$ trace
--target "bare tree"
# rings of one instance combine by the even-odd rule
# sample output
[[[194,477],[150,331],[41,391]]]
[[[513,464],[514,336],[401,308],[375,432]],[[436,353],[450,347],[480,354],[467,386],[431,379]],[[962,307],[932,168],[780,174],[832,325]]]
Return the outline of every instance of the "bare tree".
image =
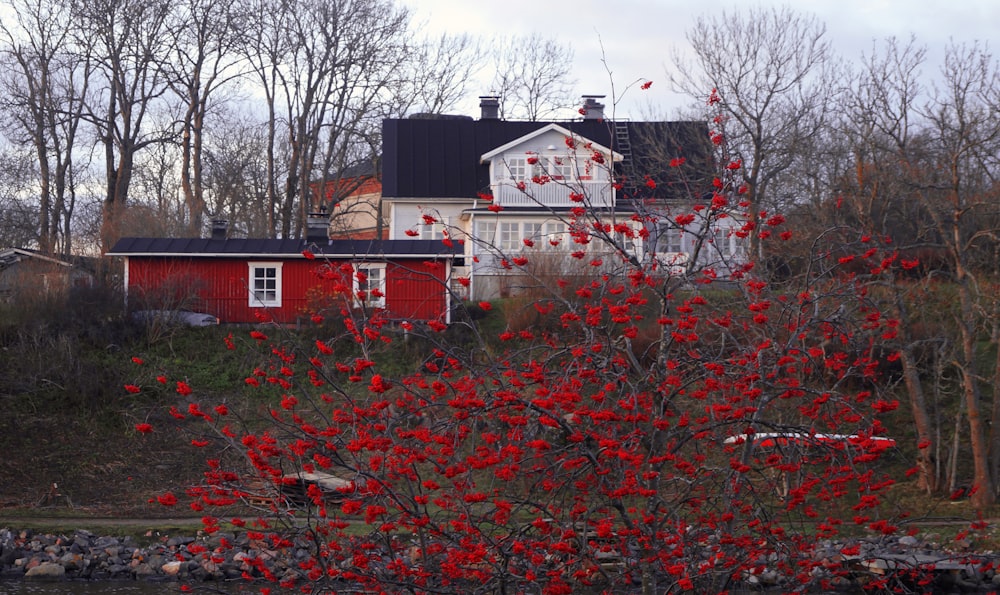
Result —
[[[711,95],[710,102],[719,104],[733,158],[741,162],[746,171],[747,199],[752,205],[751,216],[771,200],[770,190],[782,174],[792,166],[803,145],[825,126],[829,101],[836,90],[828,75],[833,64],[830,47],[825,38],[825,26],[813,17],[801,15],[788,8],[754,8],[746,11],[699,18],[686,36],[694,55],[694,63],[679,55],[674,58],[676,71],[670,75],[671,82],[682,92],[699,99]]]
[[[5,67],[2,78],[7,112],[11,117],[4,127],[15,142],[32,147],[36,161],[38,202],[37,211],[37,242],[40,249],[47,252],[69,252],[71,248],[70,222],[75,205],[73,170],[84,101],[90,81],[92,65],[85,48],[76,47],[71,36],[76,26],[64,4],[47,0],[19,0],[12,4],[14,21],[0,23],[0,32],[4,37],[5,46],[1,58]]]
[[[477,40],[466,34],[453,35],[445,34],[435,39],[428,39],[413,48],[411,61],[412,75],[403,81],[397,93],[397,115],[402,116],[414,111],[422,113],[439,114],[447,113],[466,97],[469,83],[480,68],[486,52]]]
[[[841,126],[853,153],[854,171],[836,187],[852,210],[848,222],[877,242],[889,238],[881,248],[886,256],[878,268],[892,272],[883,278],[879,290],[898,326],[889,343],[897,351],[920,446],[917,459],[921,482],[928,491],[941,487],[940,436],[932,413],[934,389],[924,383],[941,384],[940,374],[955,374],[967,428],[976,488],[971,498],[980,510],[994,503],[998,468],[992,461],[1000,444],[1000,434],[988,435],[991,419],[1000,415],[996,391],[983,382],[982,351],[994,305],[985,287],[990,286],[998,235],[998,194],[995,173],[1000,157],[1000,128],[992,114],[992,102],[997,95],[997,64],[982,46],[949,46],[936,86],[928,88],[919,81],[926,51],[912,40],[907,45],[892,39],[866,57],[845,98]],[[932,281],[947,281],[956,298],[937,312],[955,321],[949,330],[928,337],[926,309]],[[956,346],[948,365],[943,367],[941,354],[949,344]],[[992,397],[993,413],[987,411],[985,390]]]
[[[492,83],[492,92],[501,98],[501,118],[522,118],[533,121],[551,117],[562,110],[572,108],[578,99],[573,91],[576,81],[571,77],[574,53],[571,46],[560,44],[553,39],[535,33],[521,37],[501,37],[495,40],[493,64],[496,71]]]
[[[994,57],[980,44],[966,46],[952,45],[947,49],[940,84],[924,114],[929,122],[927,142],[932,150],[928,159],[919,154],[907,154],[906,170],[914,181],[915,195],[925,206],[948,254],[958,295],[960,312],[957,321],[961,344],[958,366],[961,373],[964,403],[969,426],[976,492],[971,496],[978,509],[982,510],[996,502],[996,494],[987,431],[989,419],[983,409],[980,377],[979,346],[980,313],[983,306],[983,272],[976,269],[972,254],[984,248],[991,252],[1000,228],[983,228],[984,223],[996,220],[997,205],[1000,199],[995,172],[1000,164],[1000,123],[991,104],[998,94],[998,68]]]
[[[232,231],[250,237],[267,237],[271,235],[269,189],[268,128],[257,121],[244,121],[242,114],[225,112],[218,115],[214,134],[209,137],[204,154],[204,183],[207,208],[213,215],[226,219]]]
[[[25,189],[31,186],[30,180],[36,175],[35,167],[30,156],[20,154],[13,150],[0,152],[0,247],[28,247],[37,240],[37,210],[30,197],[25,196]]]
[[[897,167],[899,154],[908,152],[914,132],[918,127],[915,117],[917,102],[925,91],[920,82],[920,71],[925,62],[926,50],[912,39],[904,45],[895,39],[888,39],[881,47],[874,45],[843,97],[840,128],[851,150],[854,166],[838,185],[848,201],[851,219],[859,229],[877,233],[875,237],[894,238],[894,249],[914,252],[934,242],[920,222],[926,220],[926,213],[914,213],[905,173]],[[911,307],[913,293],[920,290],[920,285],[907,284],[891,279],[885,284],[889,297],[888,308],[900,322],[898,335],[895,339],[911,413],[919,444],[916,460],[921,486],[931,494],[939,487],[939,467],[934,460],[938,441],[921,375],[922,361],[924,338],[916,333],[920,312]]]
[[[394,91],[399,88],[410,58],[407,30],[408,13],[383,0],[356,0],[332,4],[315,0],[303,0],[293,3],[264,3],[256,13],[263,16],[253,24],[246,52],[256,78],[263,87],[268,104],[269,150],[273,233],[288,236],[299,232],[304,224],[306,211],[313,207],[315,186],[324,187],[327,181],[352,164],[376,152],[381,119],[394,108]],[[289,150],[283,185],[279,179],[278,151],[285,141]]]
[[[91,47],[104,85],[94,102],[89,107],[88,116],[96,126],[105,155],[106,181],[101,238],[102,251],[108,250],[120,233],[119,224],[128,200],[133,164],[137,153],[148,146],[171,138],[171,131],[151,129],[148,125],[148,117],[168,87],[162,69],[168,50],[164,20],[170,12],[171,4],[162,0],[100,0],[96,2],[78,2],[73,5],[73,14],[78,23],[76,30],[78,45]]]
[[[203,183],[202,156],[207,115],[212,106],[212,100],[218,97],[220,87],[238,77],[237,60],[238,27],[232,4],[221,0],[189,0],[178,5],[171,14],[169,28],[173,41],[173,60],[165,65],[171,70],[170,85],[184,105],[181,120],[181,183],[187,208],[188,234],[195,236],[200,234],[206,209]]]
[[[244,22],[245,42],[241,49],[249,65],[252,81],[263,95],[265,104],[266,139],[265,146],[266,224],[267,236],[273,237],[278,231],[279,177],[284,173],[279,158],[280,146],[286,139],[279,139],[279,126],[282,121],[289,122],[288,116],[280,114],[279,89],[285,78],[283,71],[285,56],[292,51],[290,41],[285,32],[289,26],[290,14],[288,3],[272,0],[253,0],[248,7],[248,19]]]

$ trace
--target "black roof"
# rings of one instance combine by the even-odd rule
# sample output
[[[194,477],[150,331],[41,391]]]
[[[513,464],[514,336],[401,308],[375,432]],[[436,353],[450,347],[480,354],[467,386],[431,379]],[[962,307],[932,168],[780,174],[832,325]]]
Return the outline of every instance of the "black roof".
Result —
[[[670,198],[671,188],[682,182],[681,177],[702,185],[710,169],[712,151],[706,123],[689,121],[663,122],[618,122],[617,126],[627,130],[628,150],[624,150],[614,122],[596,119],[565,122],[454,119],[389,119],[383,121],[383,196],[389,198],[472,198],[490,188],[489,165],[480,163],[481,156],[501,146],[554,123],[574,133],[625,155],[625,161],[617,166],[619,175],[625,175],[629,195],[643,192],[645,176],[653,178],[660,189],[657,197]],[[669,161],[684,156],[686,163],[682,168],[669,167]]]
[[[318,241],[294,239],[217,239],[195,238],[149,238],[127,237],[119,240],[107,255],[114,256],[171,256],[182,255],[195,257],[301,257],[306,249],[319,257],[340,258],[449,257],[462,252],[458,243],[451,247],[446,246],[439,240],[334,240]]]

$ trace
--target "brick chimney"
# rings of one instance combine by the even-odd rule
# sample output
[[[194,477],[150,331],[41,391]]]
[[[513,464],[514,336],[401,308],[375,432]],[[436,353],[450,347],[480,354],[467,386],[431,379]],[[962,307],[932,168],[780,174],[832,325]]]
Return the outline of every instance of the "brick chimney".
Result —
[[[499,108],[500,104],[498,96],[480,96],[481,120],[495,120],[499,119]]]
[[[604,111],[605,105],[599,102],[598,99],[603,99],[606,95],[583,95],[582,97],[584,101],[583,108],[583,118],[586,120],[604,120]]]

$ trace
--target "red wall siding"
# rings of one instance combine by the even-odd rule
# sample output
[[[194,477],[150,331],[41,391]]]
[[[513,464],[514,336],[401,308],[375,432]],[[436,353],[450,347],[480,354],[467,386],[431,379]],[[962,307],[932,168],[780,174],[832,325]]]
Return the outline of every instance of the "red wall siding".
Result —
[[[411,261],[413,262],[388,262],[386,273],[386,307],[391,317],[418,320],[446,320],[445,316],[447,309],[445,278],[447,273],[444,262]]]
[[[340,263],[326,263],[319,260],[264,258],[251,260],[220,258],[143,257],[129,257],[128,288],[130,306],[136,309],[184,308],[210,313],[225,323],[257,322],[263,319],[290,324],[308,316],[320,304],[342,304],[343,297],[333,292],[337,280],[323,279],[320,273],[327,268],[337,269]],[[445,320],[447,309],[445,286],[446,266],[443,262],[435,263],[414,260],[388,263],[386,269],[386,311],[391,318],[417,320]],[[282,262],[282,306],[274,308],[249,307],[249,271],[248,262]],[[350,279],[345,279],[340,287],[350,287]]]

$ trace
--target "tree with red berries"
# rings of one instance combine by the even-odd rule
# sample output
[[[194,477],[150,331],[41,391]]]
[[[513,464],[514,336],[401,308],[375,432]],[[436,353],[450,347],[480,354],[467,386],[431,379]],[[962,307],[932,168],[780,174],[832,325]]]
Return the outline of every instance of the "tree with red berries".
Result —
[[[535,244],[505,250],[487,244],[530,298],[482,304],[450,326],[390,320],[357,296],[353,267],[316,266],[331,290],[317,306],[308,340],[283,328],[262,326],[229,346],[258,350],[262,360],[247,370],[244,392],[261,406],[261,417],[235,416],[227,406],[195,403],[174,417],[202,420],[213,432],[196,445],[225,445],[224,456],[211,459],[204,484],[187,490],[187,506],[215,512],[206,518],[211,531],[240,501],[258,507],[259,519],[231,519],[273,544],[308,543],[312,555],[278,576],[261,565],[248,574],[314,593],[342,586],[398,592],[569,593],[581,589],[718,592],[768,576],[796,587],[833,581],[838,569],[818,572],[817,542],[838,536],[845,525],[860,532],[893,533],[897,526],[879,510],[881,494],[894,482],[871,466],[891,444],[877,418],[899,404],[880,389],[876,344],[892,325],[845,272],[848,262],[877,259],[861,237],[836,236],[837,253],[817,245],[808,273],[781,287],[768,282],[745,247],[751,236],[776,248],[795,236],[780,213],[748,209],[742,164],[725,156],[725,129],[713,129],[718,165],[705,186],[692,182],[685,200],[658,198],[654,178],[614,212],[594,207],[585,187],[571,188],[576,206],[559,215],[569,231],[562,267],[536,267],[552,253]],[[677,177],[701,180],[704,174],[682,155],[669,161]],[[424,355],[413,369],[401,368],[399,353]],[[680,255],[665,246],[681,235],[690,249]],[[586,168],[616,167],[596,154]],[[530,197],[539,184],[572,182],[536,180],[522,189]]]

